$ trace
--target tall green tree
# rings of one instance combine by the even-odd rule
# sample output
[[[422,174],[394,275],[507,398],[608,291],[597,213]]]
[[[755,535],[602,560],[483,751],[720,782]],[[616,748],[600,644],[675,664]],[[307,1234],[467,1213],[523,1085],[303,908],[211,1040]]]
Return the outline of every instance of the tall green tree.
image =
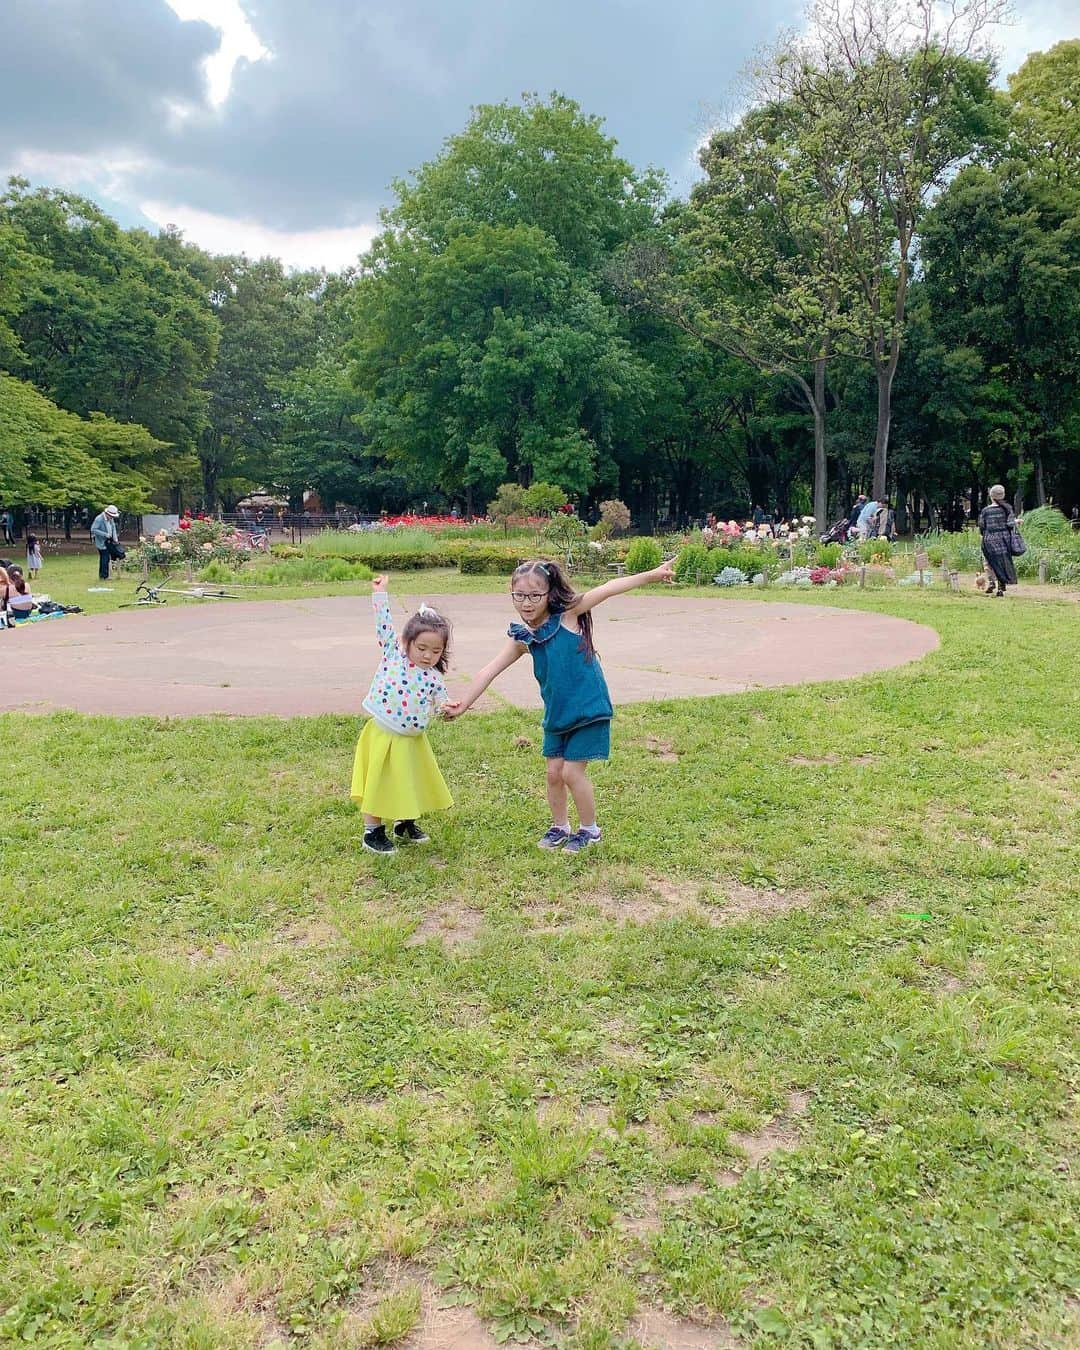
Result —
[[[590,488],[612,410],[630,392],[635,372],[631,350],[618,333],[616,316],[591,287],[560,258],[554,242],[534,226],[482,226],[459,232],[437,253],[409,238],[387,235],[378,244],[359,287],[355,377],[366,399],[365,430],[390,462],[412,470],[420,487],[440,486],[483,503],[507,478],[552,480],[573,493]]]
[[[268,258],[224,257],[216,259],[217,273],[209,283],[208,298],[221,329],[216,360],[206,379],[207,417],[197,442],[204,505],[213,510],[223,500],[229,507],[253,487],[266,485],[273,476],[274,455],[285,424],[283,386],[292,372],[313,362],[317,346],[317,308],[326,277],[318,272],[288,274],[279,260]],[[189,265],[206,275],[200,257],[190,254]]]
[[[995,144],[1004,133],[1003,106],[991,87],[993,63],[980,49],[986,30],[1004,14],[1004,0],[958,0],[944,13],[930,0],[822,0],[811,9],[808,31],[782,44],[757,73],[762,97],[797,108],[801,138],[833,223],[827,238],[837,247],[841,274],[856,279],[860,333],[875,376],[877,400],[872,482],[875,498],[885,495],[893,386],[901,353],[907,301],[922,220],[959,165],[980,148]]]
[[[444,489],[483,504],[503,480],[543,478],[579,494],[615,477],[612,453],[621,406],[640,377],[601,271],[610,251],[653,220],[661,182],[653,174],[638,178],[602,131],[599,120],[586,116],[574,102],[556,94],[549,100],[478,108],[463,132],[449,140],[440,157],[397,186],[398,196],[358,282],[354,374],[365,401],[364,425],[375,453],[412,474],[419,490]]]
[[[112,501],[128,510],[142,510],[152,505],[153,467],[165,447],[140,426],[115,421],[98,414],[85,420],[59,407],[28,383],[0,371],[0,499],[7,505],[36,504],[59,508]]]
[[[3,318],[18,341],[18,371],[60,406],[83,416],[95,412],[143,426],[182,455],[193,447],[205,419],[206,399],[201,387],[214,357],[218,329],[208,304],[190,275],[159,255],[145,232],[124,230],[86,198],[48,189],[30,191],[24,181],[14,179],[0,202],[0,235],[24,260],[23,281],[0,291]]]

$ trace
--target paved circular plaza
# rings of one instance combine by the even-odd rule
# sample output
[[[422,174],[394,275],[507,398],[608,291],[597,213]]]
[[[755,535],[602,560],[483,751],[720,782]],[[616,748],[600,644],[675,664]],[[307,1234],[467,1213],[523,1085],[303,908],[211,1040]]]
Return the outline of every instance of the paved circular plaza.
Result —
[[[290,716],[358,712],[378,656],[368,594],[355,596],[272,602],[178,601],[160,609],[139,609],[32,624],[0,636],[3,664],[0,709],[42,712],[60,709],[125,716],[221,714]],[[596,612],[596,642],[615,702],[705,696],[799,683],[847,678],[894,667],[920,658],[938,646],[938,635],[928,627],[888,616],[825,607],[735,599],[686,597],[676,594],[620,597]],[[447,679],[453,693],[496,653],[514,612],[502,594],[426,596],[454,625],[453,662]],[[479,706],[493,707],[501,698],[523,707],[540,706],[530,661],[525,657],[501,677]],[[392,602],[399,627],[423,597],[395,595]]]

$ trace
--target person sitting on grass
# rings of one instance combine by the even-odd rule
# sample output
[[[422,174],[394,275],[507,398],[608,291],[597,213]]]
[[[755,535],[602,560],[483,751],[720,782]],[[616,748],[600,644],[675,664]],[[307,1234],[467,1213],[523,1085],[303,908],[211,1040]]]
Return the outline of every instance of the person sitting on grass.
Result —
[[[13,565],[7,570],[6,597],[6,606],[9,613],[15,619],[27,619],[36,607],[36,603],[20,567]]]
[[[445,715],[452,718],[462,715],[500,674],[529,651],[544,704],[542,752],[547,761],[547,795],[553,823],[537,845],[546,850],[561,848],[573,855],[601,841],[593,789],[588,776],[588,761],[608,759],[613,708],[593,640],[591,610],[601,602],[652,582],[670,582],[675,574],[670,561],[650,570],[612,580],[581,594],[575,591],[557,562],[533,561],[521,564],[511,576],[511,599],[522,621],[509,625],[507,643],[495,658],[479,672],[461,700],[447,703]],[[568,792],[574,798],[579,829],[571,834],[568,813]]]
[[[363,849],[381,855],[395,855],[396,847],[386,833],[386,821],[393,821],[393,838],[400,843],[427,843],[428,837],[418,824],[419,817],[454,804],[427,739],[426,728],[447,700],[447,690],[442,677],[449,659],[450,629],[447,620],[425,605],[407,621],[399,642],[390,611],[387,576],[377,576],[372,583],[376,633],[383,655],[362,706],[369,715],[355,752],[351,794],[364,816]]]

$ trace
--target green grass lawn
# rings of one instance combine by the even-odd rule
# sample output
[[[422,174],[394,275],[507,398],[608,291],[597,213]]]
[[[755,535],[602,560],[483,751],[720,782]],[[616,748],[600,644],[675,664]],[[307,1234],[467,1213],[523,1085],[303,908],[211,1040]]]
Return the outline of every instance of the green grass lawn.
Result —
[[[532,846],[545,826],[537,717],[511,709],[435,728],[432,738],[458,806],[427,822],[434,842],[386,862],[363,854],[347,788],[358,719],[119,721],[70,715],[0,717],[6,764],[0,1044],[0,1336],[66,1346],[368,1345],[401,1339],[440,1302],[469,1306],[493,1334],[596,1349],[636,1344],[645,1309],[724,1326],[745,1345],[996,1347],[1076,1345],[1075,1012],[1080,847],[1080,612],[1075,605],[894,592],[776,596],[876,608],[937,626],[942,649],[917,665],[855,682],[620,709],[612,762],[595,770],[605,844],[575,861]]]

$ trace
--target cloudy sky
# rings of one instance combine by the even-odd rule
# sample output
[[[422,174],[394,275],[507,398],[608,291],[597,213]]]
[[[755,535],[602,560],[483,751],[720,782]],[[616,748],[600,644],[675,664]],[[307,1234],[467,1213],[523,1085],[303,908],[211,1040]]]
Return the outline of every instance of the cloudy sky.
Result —
[[[380,207],[391,201],[390,182],[436,155],[444,138],[463,127],[472,105],[558,89],[601,117],[631,162],[665,168],[679,191],[692,181],[695,146],[707,124],[730,108],[734,80],[753,50],[799,20],[798,0],[485,0],[0,0],[0,176],[18,172],[37,185],[64,186],[90,195],[127,225],[175,225],[210,250],[277,254],[291,265],[341,267],[367,245]],[[1016,0],[1017,21],[998,37],[1004,71],[1015,69],[1026,53],[1077,34],[1072,0]]]

